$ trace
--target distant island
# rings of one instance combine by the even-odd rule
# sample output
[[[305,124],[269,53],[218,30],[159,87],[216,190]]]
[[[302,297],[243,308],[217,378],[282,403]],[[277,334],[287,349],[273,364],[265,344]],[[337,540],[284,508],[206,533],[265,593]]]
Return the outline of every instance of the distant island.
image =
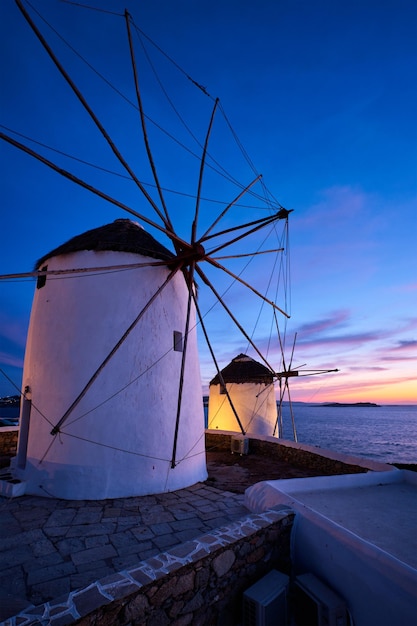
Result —
[[[326,407],[379,407],[382,406],[375,403],[368,402],[346,403],[342,403],[335,402],[331,403],[324,403],[319,406]]]

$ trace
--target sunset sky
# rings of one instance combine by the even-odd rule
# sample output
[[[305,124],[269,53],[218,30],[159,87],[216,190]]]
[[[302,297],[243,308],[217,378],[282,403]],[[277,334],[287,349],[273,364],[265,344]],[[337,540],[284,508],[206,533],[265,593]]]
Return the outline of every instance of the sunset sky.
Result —
[[[214,121],[208,149],[245,187],[256,175],[242,156],[223,117],[223,111],[270,193],[282,207],[293,211],[289,217],[289,248],[280,258],[292,277],[283,294],[281,285],[277,304],[291,315],[279,320],[288,365],[296,335],[292,366],[300,371],[338,368],[338,373],[305,376],[290,381],[291,399],[308,402],[338,401],[417,404],[417,5],[416,0],[250,0],[78,0],[77,4],[104,9],[100,12],[57,0],[33,0],[24,4],[143,182],[151,182],[137,114],[125,99],[135,99],[123,11],[127,7],[136,26],[166,53],[166,58],[143,36],[147,54],[136,40],[141,87],[146,114],[168,128],[171,111],[161,95],[154,71],[203,144],[215,97],[222,103]],[[122,169],[40,44],[13,0],[0,2],[0,130],[157,221],[156,215],[122,174]],[[0,140],[1,178],[1,275],[30,272],[38,258],[75,235],[129,214],[73,184],[10,144]],[[33,279],[0,281],[0,395],[16,394],[21,382],[26,335],[34,289]],[[177,233],[189,238],[200,164],[150,124],[150,141],[167,202]],[[260,301],[235,286],[228,297],[231,309],[279,372],[282,368],[277,335],[269,336],[270,323],[259,315]],[[221,368],[249,346],[201,288],[201,301]],[[240,191],[208,170],[202,186],[201,231],[221,210],[212,199],[229,203]],[[271,254],[256,258],[241,276],[264,294],[267,289]],[[247,194],[223,226],[259,218],[257,197]],[[201,366],[204,394],[216,370],[202,341]],[[262,241],[238,242],[236,252],[253,251]],[[185,144],[185,129],[178,119],[169,127]],[[227,290],[231,277],[217,276],[219,292]],[[105,172],[64,157],[65,153],[110,171]],[[246,261],[231,262],[236,274]],[[57,36],[57,32],[77,51],[78,56]],[[106,77],[107,84],[90,67]]]

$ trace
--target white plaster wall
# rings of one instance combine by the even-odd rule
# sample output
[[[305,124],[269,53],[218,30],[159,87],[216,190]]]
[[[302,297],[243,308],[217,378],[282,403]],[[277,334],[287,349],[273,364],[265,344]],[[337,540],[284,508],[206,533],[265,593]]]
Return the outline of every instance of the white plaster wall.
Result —
[[[296,516],[291,538],[294,575],[311,572],[344,598],[353,619],[354,626],[410,626],[414,624],[417,613],[417,569],[311,508],[303,502],[302,493],[321,491],[330,497],[336,488],[342,493],[353,488],[359,490],[367,486],[381,487],[386,484],[396,484],[400,490],[402,482],[417,485],[416,473],[392,469],[388,471],[371,471],[365,474],[360,474],[267,481],[255,484],[245,492],[245,505],[250,511],[259,513],[274,507],[287,507],[295,510]],[[405,518],[399,514],[402,522],[392,525],[392,536],[411,536],[410,527],[415,523],[414,519]],[[396,505],[387,498],[387,511]],[[366,511],[362,513],[366,520]],[[384,528],[382,520],[380,526]]]
[[[312,511],[306,510],[301,514],[297,514],[292,533],[292,560],[295,567],[294,574],[312,572],[344,598],[356,626],[413,626],[417,613],[417,571],[410,567],[327,519]]]
[[[274,388],[274,384],[252,383],[227,383],[226,387],[243,427],[246,432],[261,435],[273,435],[277,417],[277,409]],[[208,421],[208,428],[241,432],[240,428],[226,394],[220,394],[221,386],[213,384],[209,390]]]
[[[206,479],[202,391],[195,330],[191,330],[188,344],[177,452],[178,465],[172,470],[171,464],[182,353],[173,350],[173,330],[184,332],[188,292],[181,271],[167,285],[67,419],[56,437],[49,433],[84,387],[87,382],[169,273],[163,266],[58,279],[49,276],[45,286],[35,291],[27,342],[22,386],[31,387],[32,405],[26,466],[24,470],[16,469],[20,478],[27,481],[27,493],[74,499],[97,499],[149,494],[177,489]],[[48,260],[48,270],[146,262],[148,258],[129,253],[84,251]],[[194,308],[190,328],[195,329]]]

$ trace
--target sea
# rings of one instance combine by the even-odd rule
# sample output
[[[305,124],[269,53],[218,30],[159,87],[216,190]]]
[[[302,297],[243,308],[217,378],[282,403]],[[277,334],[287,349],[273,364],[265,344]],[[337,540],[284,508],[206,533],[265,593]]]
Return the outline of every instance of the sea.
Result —
[[[328,406],[316,404],[293,402],[292,409],[298,442],[352,455],[371,459],[387,463],[417,464],[417,405],[345,406]],[[293,427],[289,405],[283,404],[283,439],[294,441]]]

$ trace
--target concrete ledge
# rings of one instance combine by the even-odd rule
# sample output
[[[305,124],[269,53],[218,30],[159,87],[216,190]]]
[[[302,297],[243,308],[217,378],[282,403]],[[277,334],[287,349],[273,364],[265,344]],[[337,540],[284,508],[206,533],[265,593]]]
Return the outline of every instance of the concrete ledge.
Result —
[[[244,504],[250,511],[258,513],[278,505],[285,505],[293,507],[294,503],[297,499],[297,494],[302,494],[308,492],[322,492],[336,490],[358,489],[367,487],[407,483],[417,487],[417,473],[405,470],[400,470],[389,466],[391,470],[357,475],[341,475],[288,479],[259,482],[246,490]]]
[[[24,495],[26,487],[26,483],[14,478],[7,468],[0,470],[0,496],[9,497],[16,497]]]
[[[406,480],[417,485],[417,474],[393,468],[387,472],[371,473],[356,475],[340,475],[306,478],[285,479],[281,480],[259,482],[245,491],[245,505],[250,511],[259,513],[279,505],[293,506],[296,495],[310,491],[322,491],[339,490],[387,484],[400,483]]]

